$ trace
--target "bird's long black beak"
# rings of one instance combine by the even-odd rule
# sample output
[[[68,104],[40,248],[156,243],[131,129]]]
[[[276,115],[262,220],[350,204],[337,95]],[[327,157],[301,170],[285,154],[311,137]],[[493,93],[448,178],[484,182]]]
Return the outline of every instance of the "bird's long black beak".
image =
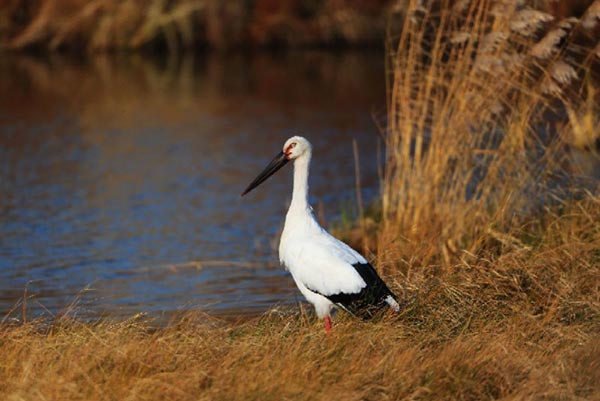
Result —
[[[283,151],[276,155],[275,157],[265,168],[248,186],[240,196],[243,196],[258,186],[286,164],[290,161],[287,158],[285,153]]]

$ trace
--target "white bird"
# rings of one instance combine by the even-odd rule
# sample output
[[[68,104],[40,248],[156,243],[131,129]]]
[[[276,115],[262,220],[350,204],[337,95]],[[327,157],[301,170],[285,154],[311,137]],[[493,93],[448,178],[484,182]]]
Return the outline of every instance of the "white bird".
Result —
[[[372,316],[375,311],[387,306],[398,312],[400,308],[395,296],[364,257],[346,244],[335,238],[319,225],[308,202],[308,183],[309,169],[312,153],[312,145],[306,138],[295,136],[285,142],[283,149],[249,185],[242,194],[242,197],[263,182],[291,160],[294,160],[294,176],[292,201],[286,216],[285,224],[279,247],[280,262],[287,268],[304,297],[314,306],[318,317],[325,320],[326,333],[331,329],[331,311],[336,306],[356,315],[366,318]]]

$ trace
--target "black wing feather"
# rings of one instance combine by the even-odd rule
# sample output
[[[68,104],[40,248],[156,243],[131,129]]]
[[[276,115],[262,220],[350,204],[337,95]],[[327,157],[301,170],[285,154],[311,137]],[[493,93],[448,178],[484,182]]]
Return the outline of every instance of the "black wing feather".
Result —
[[[320,294],[349,312],[364,318],[370,318],[379,310],[388,305],[385,300],[389,295],[396,300],[396,296],[391,291],[379,276],[374,268],[368,263],[357,263],[352,265],[356,270],[367,285],[358,293],[341,293],[329,295]],[[309,289],[314,292],[319,292]]]

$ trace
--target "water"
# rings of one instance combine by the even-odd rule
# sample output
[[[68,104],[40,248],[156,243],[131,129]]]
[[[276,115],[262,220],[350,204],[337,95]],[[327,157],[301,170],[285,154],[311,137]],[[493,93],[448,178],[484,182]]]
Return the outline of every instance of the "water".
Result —
[[[291,168],[287,168],[245,198],[238,195],[281,147],[286,138],[298,132],[310,138],[315,148],[311,178],[311,202],[321,208],[328,221],[338,218],[355,200],[352,139],[359,143],[364,196],[372,198],[378,189],[377,162],[378,131],[372,117],[383,113],[385,101],[383,57],[380,53],[348,53],[295,52],[279,55],[230,56],[195,56],[167,59],[151,59],[140,56],[109,56],[74,59],[64,58],[2,57],[0,67],[0,316],[20,317],[21,309],[14,310],[27,289],[29,316],[51,316],[69,309],[79,317],[125,317],[141,312],[164,317],[181,310],[197,309],[220,315],[258,314],[277,304],[290,304],[302,300],[290,277],[277,263],[277,243],[291,191]]]

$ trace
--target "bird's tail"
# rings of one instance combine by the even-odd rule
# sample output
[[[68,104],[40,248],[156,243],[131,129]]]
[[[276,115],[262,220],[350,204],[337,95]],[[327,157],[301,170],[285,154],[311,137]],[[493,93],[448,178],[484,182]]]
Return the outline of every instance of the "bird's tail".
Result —
[[[396,300],[392,295],[387,295],[384,300],[395,312],[399,312],[400,310],[400,306]]]

